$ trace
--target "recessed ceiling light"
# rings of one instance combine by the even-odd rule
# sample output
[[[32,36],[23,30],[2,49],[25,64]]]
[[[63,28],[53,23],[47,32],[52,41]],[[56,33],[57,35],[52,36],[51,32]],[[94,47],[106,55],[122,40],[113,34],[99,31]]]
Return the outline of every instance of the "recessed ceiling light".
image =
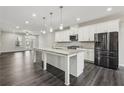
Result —
[[[76,21],[80,21],[80,18],[76,18]]]
[[[32,17],[36,17],[36,14],[34,13],[33,12]]]
[[[111,10],[112,12],[112,7],[109,7],[109,9],[108,7],[106,11],[110,12]]]
[[[25,24],[29,24],[29,21],[25,21]]]
[[[16,25],[16,29],[19,29],[21,27],[17,26]]]

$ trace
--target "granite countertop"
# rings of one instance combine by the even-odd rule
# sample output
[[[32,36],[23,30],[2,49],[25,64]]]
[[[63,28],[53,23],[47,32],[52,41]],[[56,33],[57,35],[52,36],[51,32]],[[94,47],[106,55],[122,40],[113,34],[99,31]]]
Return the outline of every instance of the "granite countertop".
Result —
[[[49,52],[52,52],[65,55],[69,55],[81,52],[85,52],[84,51],[79,49],[80,50],[70,49],[61,49],[49,48],[41,48],[41,50]]]

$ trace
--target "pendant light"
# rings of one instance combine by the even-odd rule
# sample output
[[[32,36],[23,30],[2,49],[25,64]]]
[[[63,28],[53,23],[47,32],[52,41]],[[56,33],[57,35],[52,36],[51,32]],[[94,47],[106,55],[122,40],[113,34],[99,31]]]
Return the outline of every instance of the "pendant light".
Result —
[[[43,33],[43,29],[44,23],[42,20],[41,29],[41,33]]]
[[[52,17],[53,13],[51,11],[50,13],[50,20],[51,18],[50,23],[50,32],[53,32],[52,23]]]
[[[63,26],[62,19],[62,12],[63,6],[60,6],[60,24],[59,29],[62,30],[63,30]]]
[[[43,17],[43,32],[41,33],[46,34],[45,27],[45,19],[47,18]]]

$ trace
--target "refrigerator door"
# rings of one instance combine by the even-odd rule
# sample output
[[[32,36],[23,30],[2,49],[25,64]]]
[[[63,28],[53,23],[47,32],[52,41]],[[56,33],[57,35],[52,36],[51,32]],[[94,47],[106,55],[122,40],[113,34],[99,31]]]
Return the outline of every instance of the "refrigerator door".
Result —
[[[110,32],[109,37],[110,38],[109,41],[109,68],[113,69],[117,69],[118,67],[118,32]]]
[[[105,50],[109,50],[107,48],[107,33],[98,33],[100,34],[95,34],[95,49]]]
[[[109,57],[107,56],[101,56],[100,59],[100,66],[107,68],[109,65],[108,61]]]
[[[107,63],[105,60],[106,60],[104,56],[108,56],[107,47],[107,33],[97,33],[99,34],[95,34],[95,39],[94,37],[95,41],[95,58],[94,56],[95,62],[93,62],[97,65],[99,65],[104,66],[104,64],[106,68],[107,66],[106,62]],[[102,63],[103,62],[105,63]]]
[[[117,51],[118,51],[118,32],[110,32],[109,36],[110,34],[109,39],[110,37],[109,44],[109,50],[110,52]]]
[[[95,39],[94,37],[95,43],[95,58],[94,56],[95,62],[93,62],[97,65],[101,65],[100,66],[109,68],[113,69],[117,69],[118,67],[118,32],[112,32],[108,33],[103,33],[95,34]]]
[[[101,33],[99,36],[100,42],[100,46],[102,50],[108,50],[107,47],[107,33]]]
[[[118,69],[118,57],[109,57],[109,68],[112,69]]]

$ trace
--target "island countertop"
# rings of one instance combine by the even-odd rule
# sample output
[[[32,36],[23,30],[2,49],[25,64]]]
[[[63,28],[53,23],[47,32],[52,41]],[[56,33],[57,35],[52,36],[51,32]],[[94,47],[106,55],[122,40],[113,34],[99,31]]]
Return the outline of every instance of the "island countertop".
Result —
[[[70,83],[70,74],[71,74],[76,77],[80,76],[81,73],[83,73],[84,65],[84,52],[86,51],[79,49],[69,49],[53,48],[36,48],[36,50],[34,48],[34,54],[33,52],[34,57],[32,58],[34,58],[34,62],[37,62],[35,61],[36,59],[36,51],[41,51],[42,52],[42,56],[40,57],[42,57],[43,65],[43,70],[47,70],[47,63],[48,63],[53,66],[57,67],[59,69],[63,70],[65,73],[65,85],[69,85]]]
[[[65,55],[69,55],[81,52],[83,52],[83,50],[77,49],[78,50],[74,49],[61,49],[49,48],[40,48],[40,50],[44,51],[57,53]]]

